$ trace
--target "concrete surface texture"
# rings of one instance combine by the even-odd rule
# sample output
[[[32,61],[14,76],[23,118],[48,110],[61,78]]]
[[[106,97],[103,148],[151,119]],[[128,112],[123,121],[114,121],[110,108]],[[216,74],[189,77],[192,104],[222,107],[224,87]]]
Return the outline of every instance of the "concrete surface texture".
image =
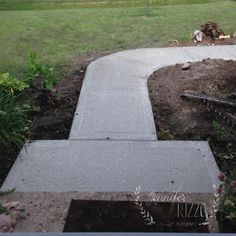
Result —
[[[207,58],[236,59],[236,46],[217,46],[213,47],[191,47],[171,48],[141,49],[125,51],[106,56],[95,61],[90,64],[87,71],[74,119],[69,139],[104,139],[127,140],[157,140],[156,133],[151,106],[148,93],[147,84],[147,79],[152,72],[162,67],[178,63],[184,63],[188,61],[199,61]]]
[[[87,192],[122,192],[135,191],[136,186],[140,186],[142,191],[147,192],[171,192],[178,191],[194,193],[214,193],[213,184],[217,184],[218,169],[214,160],[207,142],[169,141],[99,141],[65,140],[63,141],[38,141],[28,144],[21,152],[14,166],[1,189],[17,188],[15,189],[20,192],[68,192],[72,191]]]

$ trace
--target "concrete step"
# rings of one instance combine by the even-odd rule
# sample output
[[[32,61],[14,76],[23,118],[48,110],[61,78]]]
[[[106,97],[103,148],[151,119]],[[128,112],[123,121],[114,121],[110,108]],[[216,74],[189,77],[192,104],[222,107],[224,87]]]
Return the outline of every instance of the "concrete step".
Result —
[[[36,141],[29,143],[23,148],[2,187],[2,190],[13,188],[21,192],[69,192],[73,191],[80,192],[133,192],[137,186],[140,186],[142,192],[171,192],[176,191],[190,193],[211,193],[214,191],[213,184],[218,185],[217,175],[219,171],[207,142],[177,141],[114,141],[58,140],[56,141]]]

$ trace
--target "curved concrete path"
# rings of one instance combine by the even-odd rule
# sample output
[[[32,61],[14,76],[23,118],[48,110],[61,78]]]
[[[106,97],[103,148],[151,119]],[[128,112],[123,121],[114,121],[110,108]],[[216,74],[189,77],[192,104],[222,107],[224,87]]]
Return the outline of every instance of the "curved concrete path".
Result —
[[[197,61],[207,58],[236,59],[236,46],[218,46],[213,47],[164,48],[158,49],[142,49],[126,51],[107,56],[93,62],[88,68],[72,126],[69,140],[55,140],[35,141],[26,145],[27,151],[23,148],[2,187],[3,190],[16,187],[18,191],[27,192],[66,192],[75,191],[94,192],[107,191],[128,192],[134,190],[137,185],[142,186],[142,191],[165,192],[172,192],[181,187],[181,191],[186,193],[210,193],[216,190],[211,186],[220,184],[217,178],[219,171],[207,142],[157,141],[152,111],[147,88],[147,78],[155,70],[164,66],[189,61]]]
[[[87,70],[80,97],[77,107],[69,139],[93,139],[136,140],[155,140],[157,139],[152,110],[147,89],[147,79],[153,71],[165,66],[192,61],[197,61],[208,58],[232,59],[236,60],[236,46],[226,46],[204,47],[197,47],[166,48],[148,49],[141,49],[125,51],[106,56],[91,63]]]

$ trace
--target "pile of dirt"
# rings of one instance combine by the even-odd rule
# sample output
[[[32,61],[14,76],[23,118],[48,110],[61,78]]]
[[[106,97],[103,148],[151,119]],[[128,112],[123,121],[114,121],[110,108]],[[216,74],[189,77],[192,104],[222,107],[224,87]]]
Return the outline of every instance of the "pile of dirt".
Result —
[[[201,32],[203,32],[205,36],[212,38],[219,38],[219,36],[224,35],[225,35],[222,29],[220,29],[217,23],[210,21],[201,26]]]
[[[210,45],[236,45],[236,32],[231,35],[225,35],[224,31],[221,29],[217,23],[210,21],[209,21],[204,24],[200,26],[200,28],[194,31],[192,36],[192,40],[188,41],[180,42],[177,40],[173,40],[169,41],[170,45],[175,47],[178,46],[189,46]]]
[[[219,119],[215,113],[208,112],[206,105],[200,102],[181,98],[180,96],[187,90],[191,90],[196,91],[210,95],[215,96],[227,97],[231,93],[236,91],[236,61],[214,60],[207,59],[200,62],[190,63],[190,68],[186,70],[182,70],[182,65],[178,64],[160,69],[152,74],[148,81],[149,93],[152,105],[156,127],[158,131],[159,139],[195,140],[211,140],[216,141],[222,145],[230,145],[231,147],[236,149],[236,139],[235,130],[228,126]],[[221,124],[217,126],[218,122]]]

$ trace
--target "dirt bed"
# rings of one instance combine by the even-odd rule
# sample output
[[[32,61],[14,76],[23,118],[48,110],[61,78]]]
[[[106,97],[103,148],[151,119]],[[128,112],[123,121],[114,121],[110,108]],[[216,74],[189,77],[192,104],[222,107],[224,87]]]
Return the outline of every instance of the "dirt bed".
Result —
[[[70,70],[64,79],[56,85],[55,90],[55,98],[50,102],[45,102],[38,104],[36,102],[36,106],[39,111],[33,113],[31,118],[32,120],[31,129],[30,127],[31,134],[30,139],[35,140],[44,139],[42,140],[59,139],[68,139],[75,111],[83,81],[87,67],[89,63],[98,58],[109,54],[114,51],[106,51],[104,52],[94,53],[77,55],[73,60]]]
[[[186,70],[181,69],[183,65],[179,64],[163,68],[153,73],[148,80],[148,87],[154,115],[155,123],[158,133],[159,139],[195,140],[208,140],[212,146],[214,154],[216,155],[221,166],[225,163],[222,159],[230,159],[227,163],[235,162],[236,136],[236,130],[221,121],[215,113],[207,112],[207,106],[201,102],[179,97],[187,90],[192,90],[214,96],[227,97],[231,93],[236,91],[236,61],[213,60],[207,59],[200,62],[190,63],[190,68]],[[231,109],[220,107],[220,109],[229,111],[235,115],[235,109]]]

